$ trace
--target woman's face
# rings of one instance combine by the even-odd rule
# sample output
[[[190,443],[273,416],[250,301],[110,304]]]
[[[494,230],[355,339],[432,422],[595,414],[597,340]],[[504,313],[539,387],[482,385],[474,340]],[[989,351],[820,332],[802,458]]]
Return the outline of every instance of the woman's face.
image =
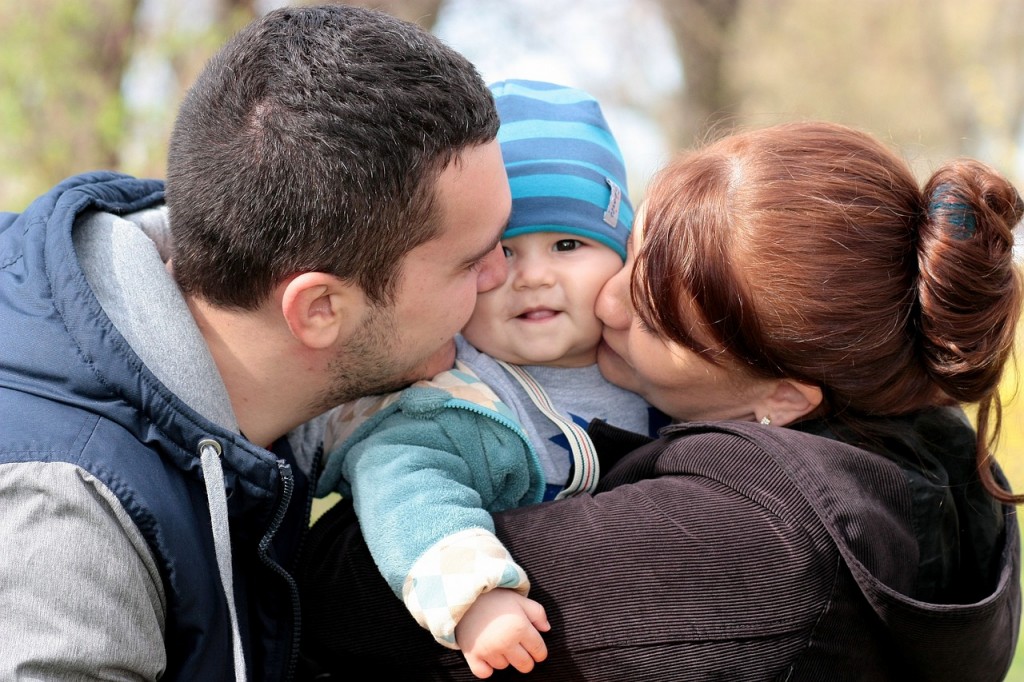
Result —
[[[627,259],[624,267],[605,284],[597,300],[596,311],[604,326],[603,339],[598,351],[598,364],[603,375],[611,382],[641,395],[650,403],[675,419],[688,421],[719,419],[753,420],[755,416],[754,403],[769,390],[768,382],[748,375],[727,363],[715,366],[685,347],[664,339],[646,327],[632,308],[630,296],[630,281],[635,259],[643,238],[643,211],[639,211],[629,245]]]

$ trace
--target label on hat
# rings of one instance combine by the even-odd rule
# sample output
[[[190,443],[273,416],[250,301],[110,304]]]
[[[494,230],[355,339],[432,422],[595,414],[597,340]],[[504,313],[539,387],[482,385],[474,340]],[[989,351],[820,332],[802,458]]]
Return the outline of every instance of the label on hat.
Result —
[[[609,186],[611,191],[608,205],[604,213],[603,218],[605,223],[614,228],[617,226],[621,200],[621,191],[617,184],[610,178],[605,177],[606,182]]]

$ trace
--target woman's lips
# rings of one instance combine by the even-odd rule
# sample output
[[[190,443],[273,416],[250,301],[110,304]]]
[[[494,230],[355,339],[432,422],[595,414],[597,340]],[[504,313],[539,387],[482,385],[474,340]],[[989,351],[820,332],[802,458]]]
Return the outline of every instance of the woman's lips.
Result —
[[[603,336],[598,348],[598,354],[604,353],[621,362],[625,362],[620,354],[608,343],[607,339]]]

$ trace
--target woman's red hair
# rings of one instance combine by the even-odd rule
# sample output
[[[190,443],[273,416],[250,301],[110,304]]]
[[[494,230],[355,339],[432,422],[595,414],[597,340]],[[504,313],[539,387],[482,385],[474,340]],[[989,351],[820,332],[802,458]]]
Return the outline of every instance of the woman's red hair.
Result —
[[[793,123],[731,136],[679,157],[657,175],[646,193],[644,235],[633,280],[633,299],[639,317],[658,332],[715,362],[725,357],[758,376],[793,379],[819,386],[825,395],[821,415],[856,423],[857,416],[892,416],[953,402],[978,404],[978,468],[985,487],[1002,501],[1024,502],[998,485],[989,464],[989,447],[999,431],[1001,412],[997,392],[1004,367],[1011,355],[1023,302],[1021,273],[1012,258],[1013,228],[1024,214],[1024,204],[1011,183],[976,160],[958,160],[945,165],[921,188],[906,163],[869,134],[829,123]]]

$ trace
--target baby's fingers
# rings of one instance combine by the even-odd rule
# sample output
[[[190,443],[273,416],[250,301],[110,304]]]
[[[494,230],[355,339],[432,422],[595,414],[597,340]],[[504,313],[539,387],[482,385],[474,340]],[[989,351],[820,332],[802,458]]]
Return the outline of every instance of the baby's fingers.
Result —
[[[533,668],[533,662],[540,662],[546,659],[548,655],[548,651],[544,640],[540,633],[536,629],[532,629],[524,634],[520,641],[520,646],[522,651],[530,660],[529,669]],[[512,664],[521,672],[527,672],[528,669],[525,670],[518,665]],[[541,628],[545,631],[549,630],[550,626],[544,621],[545,628]]]
[[[517,647],[511,647],[506,653],[506,657],[508,664],[523,674],[533,670],[536,661],[542,660],[547,655],[545,646],[542,639],[537,636],[544,654],[538,659],[533,652],[535,647],[528,648],[525,642],[521,645]]]
[[[523,610],[535,628],[541,632],[546,632],[550,631],[551,627],[546,615],[544,607],[539,603],[528,598],[523,605]],[[539,661],[544,659],[535,659]]]
[[[478,678],[483,679],[490,677],[493,673],[495,667],[502,668],[506,667],[507,663],[499,666],[493,666],[481,657],[470,654],[463,653],[471,672]]]

